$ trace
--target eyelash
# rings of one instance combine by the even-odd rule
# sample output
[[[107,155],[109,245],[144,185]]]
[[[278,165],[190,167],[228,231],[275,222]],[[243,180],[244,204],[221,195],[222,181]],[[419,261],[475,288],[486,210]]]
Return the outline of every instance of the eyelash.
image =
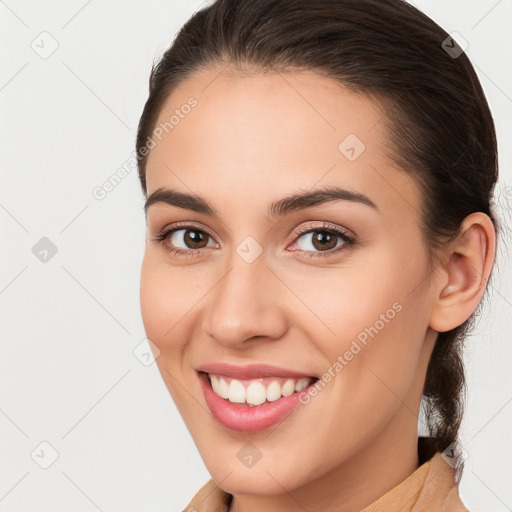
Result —
[[[322,224],[324,225],[315,227],[307,226],[298,229],[295,235],[294,242],[303,235],[308,233],[323,232],[340,237],[345,244],[327,251],[315,251],[299,250],[297,251],[303,253],[308,257],[314,258],[331,256],[356,245],[357,241],[354,237],[350,236],[345,232],[326,223]],[[176,224],[170,228],[164,228],[161,232],[150,238],[152,242],[163,245],[167,251],[181,257],[195,257],[208,250],[207,248],[197,249],[186,249],[170,247],[164,243],[167,238],[176,231],[187,230],[199,231],[213,238],[208,232],[193,225],[187,224]]]

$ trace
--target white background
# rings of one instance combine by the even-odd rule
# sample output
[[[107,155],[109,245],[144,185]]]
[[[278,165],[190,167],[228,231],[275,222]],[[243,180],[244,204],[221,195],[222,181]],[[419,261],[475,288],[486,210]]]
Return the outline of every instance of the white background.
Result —
[[[103,183],[133,155],[137,123],[145,101],[151,63],[168,46],[180,26],[202,5],[199,1],[151,0],[129,3],[118,0],[26,1],[0,1],[1,30],[0,41],[1,163],[0,214],[2,241],[0,272],[1,338],[0,381],[0,511],[9,512],[180,511],[210,477],[165,387],[155,364],[145,367],[132,353],[145,337],[139,309],[139,275],[144,246],[143,196],[134,170],[103,200],[94,199],[92,190]],[[512,509],[512,377],[510,259],[501,244],[490,297],[476,331],[467,341],[469,396],[463,428],[463,444],[468,456],[460,488],[461,498],[472,511],[501,512]],[[494,114],[500,145],[500,182],[497,188],[500,219],[509,222],[512,203],[511,151],[512,130],[511,1],[417,0],[416,5],[450,32],[456,31],[470,44],[467,53],[475,65]],[[59,251],[44,264],[33,254],[32,247],[43,237],[49,238]],[[59,48],[43,60],[30,45],[44,46],[48,50],[55,39]],[[38,465],[51,462],[51,450],[43,441],[47,441],[59,456],[47,470]]]

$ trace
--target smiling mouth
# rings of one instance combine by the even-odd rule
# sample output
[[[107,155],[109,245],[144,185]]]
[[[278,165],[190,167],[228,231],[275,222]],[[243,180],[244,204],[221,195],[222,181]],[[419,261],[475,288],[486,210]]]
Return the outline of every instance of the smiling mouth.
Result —
[[[234,404],[245,405],[251,407],[255,407],[270,402],[274,402],[284,397],[287,397],[302,390],[319,379],[315,377],[288,378],[284,377],[268,377],[245,380],[234,379],[224,375],[203,372],[207,377],[207,379],[214,393],[218,396]]]

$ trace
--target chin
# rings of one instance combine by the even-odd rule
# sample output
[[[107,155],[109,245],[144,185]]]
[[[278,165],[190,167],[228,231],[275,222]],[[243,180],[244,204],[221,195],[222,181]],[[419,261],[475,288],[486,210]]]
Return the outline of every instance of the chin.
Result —
[[[282,494],[284,488],[288,491],[295,489],[300,485],[296,478],[288,479],[285,475],[281,475],[275,467],[270,468],[262,467],[258,469],[254,468],[235,469],[226,467],[221,471],[210,471],[212,477],[224,491],[234,495],[244,494],[258,496],[269,496]]]

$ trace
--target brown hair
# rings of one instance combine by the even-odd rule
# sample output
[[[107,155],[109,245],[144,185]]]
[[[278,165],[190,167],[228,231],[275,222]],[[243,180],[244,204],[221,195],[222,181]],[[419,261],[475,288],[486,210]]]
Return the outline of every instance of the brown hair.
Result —
[[[353,91],[377,98],[386,113],[383,120],[391,137],[392,157],[401,168],[414,176],[422,194],[421,225],[432,271],[437,252],[458,236],[463,218],[476,211],[488,214],[498,232],[498,224],[491,210],[492,193],[498,176],[496,138],[493,120],[479,80],[467,56],[445,31],[423,13],[401,0],[218,0],[210,6],[195,13],[181,29],[172,44],[151,71],[149,93],[139,124],[136,144],[139,163],[139,174],[143,192],[147,195],[145,176],[146,154],[141,151],[154,130],[157,118],[164,103],[175,88],[197,71],[219,65],[230,65],[241,73],[280,70],[313,70],[339,82]],[[465,382],[462,350],[465,337],[473,325],[476,311],[465,323],[449,331],[439,333],[429,364],[423,393],[428,426],[436,451],[443,451],[457,440],[464,406]]]

